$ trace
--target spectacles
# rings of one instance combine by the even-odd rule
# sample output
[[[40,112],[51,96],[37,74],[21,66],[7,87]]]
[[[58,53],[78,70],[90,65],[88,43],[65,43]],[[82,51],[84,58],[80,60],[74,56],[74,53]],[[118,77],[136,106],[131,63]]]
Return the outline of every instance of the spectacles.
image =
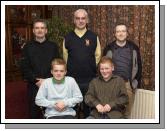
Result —
[[[86,20],[86,17],[75,17],[75,20]]]

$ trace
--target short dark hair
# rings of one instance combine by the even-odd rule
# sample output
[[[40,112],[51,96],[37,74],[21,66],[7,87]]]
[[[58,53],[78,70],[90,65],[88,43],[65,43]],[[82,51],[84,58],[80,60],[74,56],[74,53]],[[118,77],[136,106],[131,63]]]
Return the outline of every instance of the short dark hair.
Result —
[[[34,27],[36,23],[40,22],[44,24],[47,29],[47,25],[46,20],[42,19],[35,19],[33,22],[33,27]]]
[[[114,35],[116,32],[116,27],[122,25],[123,25],[127,28],[126,29],[128,33],[128,27],[125,23],[121,22],[117,23],[114,29]]]

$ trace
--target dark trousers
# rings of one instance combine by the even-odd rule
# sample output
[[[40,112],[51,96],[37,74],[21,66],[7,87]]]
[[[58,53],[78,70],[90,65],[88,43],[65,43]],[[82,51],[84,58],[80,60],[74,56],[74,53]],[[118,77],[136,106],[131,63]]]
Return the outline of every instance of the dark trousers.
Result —
[[[38,91],[38,87],[34,84],[36,83],[28,83],[28,98],[29,112],[29,118],[32,119],[38,119],[43,118],[40,116],[42,116],[41,112],[40,107],[35,104],[35,98]]]
[[[46,119],[75,119],[75,117],[70,115],[65,115],[63,116],[55,116],[49,117]]]
[[[80,108],[83,113],[85,119],[86,118],[88,117],[90,113],[90,109],[89,106],[87,106],[84,99],[83,100],[84,101],[80,104]],[[88,90],[89,83],[78,83],[80,89],[83,96],[83,98],[84,98],[85,95]]]

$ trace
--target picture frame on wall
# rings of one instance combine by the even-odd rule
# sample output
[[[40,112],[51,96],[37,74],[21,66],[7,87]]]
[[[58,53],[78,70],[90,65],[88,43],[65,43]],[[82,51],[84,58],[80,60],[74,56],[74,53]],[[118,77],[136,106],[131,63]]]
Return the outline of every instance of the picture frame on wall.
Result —
[[[26,9],[27,11],[27,6],[25,5],[12,5],[8,6],[9,10],[8,8],[9,14],[8,12],[9,17],[9,21],[15,23],[26,23],[27,19],[27,14],[28,16]]]

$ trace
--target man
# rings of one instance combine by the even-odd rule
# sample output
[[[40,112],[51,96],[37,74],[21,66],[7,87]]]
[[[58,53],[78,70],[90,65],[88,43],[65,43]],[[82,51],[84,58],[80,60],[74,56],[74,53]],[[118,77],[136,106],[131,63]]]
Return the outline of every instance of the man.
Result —
[[[46,39],[47,29],[45,21],[40,19],[41,20],[36,20],[33,25],[33,27],[34,39],[26,44],[23,49],[22,68],[23,73],[24,77],[28,82],[28,88],[29,106],[30,118],[35,119],[39,118],[40,113],[39,111],[39,107],[35,105],[35,97],[39,87],[44,80],[44,79],[49,77],[51,76],[50,69],[50,64],[52,60],[56,57],[59,57],[58,48],[56,44],[56,43],[51,42]]]
[[[134,95],[135,89],[140,87],[140,83],[142,70],[141,58],[139,49],[136,44],[135,44],[131,41],[127,40],[128,34],[128,30],[126,25],[124,24],[118,24],[115,28],[115,36],[116,40],[109,44],[108,45],[104,50],[103,56],[104,55],[111,57],[115,66],[114,72],[113,73],[122,77],[125,81],[126,86],[129,98],[129,105],[128,105],[126,114],[128,119],[130,117],[131,109],[133,105],[134,99]]]
[[[64,59],[67,63],[67,75],[74,77],[79,85],[80,88],[83,96],[84,96],[87,91],[89,83],[96,75],[96,63],[97,65],[99,61],[101,56],[101,49],[99,40],[97,35],[95,34],[91,31],[86,28],[88,21],[88,13],[83,9],[79,9],[74,12],[74,19],[75,29],[72,33],[71,31],[67,36],[66,35],[63,44],[63,57]],[[84,115],[86,118],[89,114],[89,108],[83,102],[83,107]]]
[[[41,106],[46,108],[45,113],[45,117],[49,119],[74,119],[76,114],[75,110],[73,110],[73,107],[78,103],[82,102],[83,98],[80,90],[76,82],[72,77],[66,76],[66,63],[64,60],[60,59],[54,59],[51,64],[51,75],[52,73],[53,77],[49,78],[44,81],[39,89],[36,97],[36,101],[35,101],[38,106]]]
[[[89,117],[87,118],[92,119],[115,119],[124,118],[124,113],[126,106],[126,105],[128,102],[128,97],[126,89],[124,80],[120,77],[112,74],[113,70],[114,70],[114,66],[112,62],[111,58],[105,56],[103,57],[102,57],[99,63],[99,68],[100,75],[96,78],[94,79],[90,82],[88,91],[85,96],[85,101],[92,109],[92,110]]]

